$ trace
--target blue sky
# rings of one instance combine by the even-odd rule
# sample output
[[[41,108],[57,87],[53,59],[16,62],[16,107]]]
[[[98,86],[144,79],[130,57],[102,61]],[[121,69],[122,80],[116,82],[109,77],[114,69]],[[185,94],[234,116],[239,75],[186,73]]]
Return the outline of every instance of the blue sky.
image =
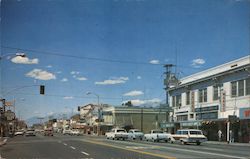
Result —
[[[172,63],[177,65],[176,73],[181,77],[245,56],[249,54],[249,45],[250,3],[246,0],[129,0],[115,0],[111,1],[101,0],[76,0],[72,1],[62,0],[1,0],[1,53],[4,57],[1,61],[2,76],[1,83],[1,96],[9,100],[16,99],[16,110],[21,117],[26,119],[33,116],[43,116],[55,113],[64,113],[72,110],[76,111],[77,106],[97,102],[95,95],[85,95],[89,91],[100,95],[100,102],[115,105],[120,105],[122,101],[133,100],[138,105],[164,103],[165,95],[163,88],[164,69],[161,64]],[[46,85],[46,96],[39,95],[39,87],[31,85]],[[7,56],[7,54],[14,54],[18,52],[23,52],[28,56],[25,58]],[[32,86],[13,91],[11,90],[24,86]],[[51,55],[53,54],[70,55],[66,56]],[[124,60],[132,62],[127,64]],[[11,91],[8,95],[4,94]]]

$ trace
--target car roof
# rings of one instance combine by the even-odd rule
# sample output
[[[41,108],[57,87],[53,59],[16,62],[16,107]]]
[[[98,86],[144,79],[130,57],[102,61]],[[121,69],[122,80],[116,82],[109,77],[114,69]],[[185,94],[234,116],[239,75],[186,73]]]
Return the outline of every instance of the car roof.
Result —
[[[202,131],[198,129],[178,129],[180,130],[176,130],[179,131]]]

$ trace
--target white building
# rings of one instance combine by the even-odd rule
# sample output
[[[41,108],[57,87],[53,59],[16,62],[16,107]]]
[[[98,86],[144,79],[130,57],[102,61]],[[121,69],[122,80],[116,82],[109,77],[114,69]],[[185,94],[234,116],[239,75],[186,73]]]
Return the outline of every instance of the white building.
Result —
[[[173,112],[172,116],[175,123],[179,123],[181,127],[195,126],[199,126],[205,121],[214,121],[227,120],[229,115],[236,115],[240,119],[250,119],[250,113],[246,113],[250,111],[250,56],[247,56],[206,70],[189,76],[184,78],[180,79],[180,83],[177,87],[169,88],[169,105],[173,108]],[[224,129],[224,126],[220,127],[219,125],[218,129]]]

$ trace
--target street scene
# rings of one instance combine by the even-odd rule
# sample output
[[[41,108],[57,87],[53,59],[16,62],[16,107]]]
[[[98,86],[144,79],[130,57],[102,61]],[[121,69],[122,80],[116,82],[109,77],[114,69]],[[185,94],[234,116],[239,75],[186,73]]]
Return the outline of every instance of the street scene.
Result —
[[[113,159],[191,159],[195,158],[214,159],[250,159],[250,41],[249,36],[250,0],[119,0],[48,0],[1,0],[1,9],[0,90],[0,159]]]

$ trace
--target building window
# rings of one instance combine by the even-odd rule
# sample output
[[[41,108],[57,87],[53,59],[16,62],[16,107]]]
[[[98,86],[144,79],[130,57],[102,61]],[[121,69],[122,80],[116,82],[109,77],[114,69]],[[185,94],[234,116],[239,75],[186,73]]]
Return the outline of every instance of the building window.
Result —
[[[207,102],[207,88],[203,90],[203,98],[204,96],[203,102]]]
[[[186,92],[186,105],[189,105],[190,103],[190,91]]]
[[[244,96],[244,80],[240,80],[239,82],[238,80],[238,96]]]
[[[233,81],[235,82],[231,82],[231,97],[236,97],[237,95],[237,81]]]
[[[246,95],[250,95],[250,78],[247,78],[246,81],[245,85],[246,89]]]
[[[199,101],[200,103],[205,102],[207,102],[207,88],[203,89],[200,89],[199,92]]]
[[[180,107],[181,105],[181,95],[177,95],[176,98],[176,106]]]
[[[172,107],[175,107],[176,105],[176,103],[175,98],[176,100],[175,96],[172,96]]]
[[[203,100],[203,91],[201,90],[199,90],[199,102],[201,103]]]
[[[218,90],[219,87],[217,86],[213,86],[213,99],[214,101],[218,100],[219,96],[219,90],[218,92],[219,88]]]

